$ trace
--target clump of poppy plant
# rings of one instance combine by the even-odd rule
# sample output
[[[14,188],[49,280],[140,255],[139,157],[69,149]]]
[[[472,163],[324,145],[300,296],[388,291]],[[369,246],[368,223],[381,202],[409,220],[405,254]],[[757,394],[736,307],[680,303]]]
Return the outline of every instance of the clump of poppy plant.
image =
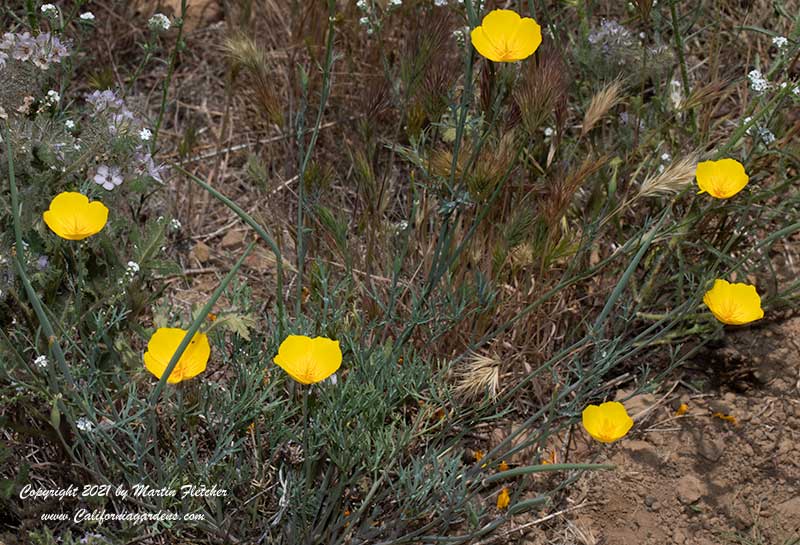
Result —
[[[718,321],[728,325],[743,325],[763,318],[764,313],[761,307],[761,299],[754,286],[743,283],[730,283],[722,279],[717,279],[711,289],[705,293],[703,301]]]
[[[624,437],[629,431],[633,425],[633,421],[628,414],[623,404],[615,401],[605,402],[600,405],[590,405],[585,408],[582,414],[582,422],[584,427],[591,437],[598,441],[605,443],[612,443]]]

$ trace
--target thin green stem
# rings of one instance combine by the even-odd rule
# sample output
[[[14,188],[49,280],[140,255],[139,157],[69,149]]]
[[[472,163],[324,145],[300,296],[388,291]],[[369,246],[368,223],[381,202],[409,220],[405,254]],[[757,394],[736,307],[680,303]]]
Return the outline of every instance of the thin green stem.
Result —
[[[682,84],[685,95],[688,97],[691,92],[691,89],[686,61],[685,57],[683,39],[678,19],[676,4],[676,0],[670,0],[670,8],[671,20],[675,43],[676,52],[678,56],[681,75]],[[696,120],[694,107],[690,111],[692,133],[696,132]]]
[[[165,113],[169,89],[177,63],[178,55],[182,47],[183,34],[185,22],[187,0],[181,0],[180,15],[180,21],[178,25],[178,32],[175,46],[171,55],[168,71],[162,87],[162,91],[161,102],[156,123],[154,127],[151,145],[151,153],[155,153],[158,137]]]
[[[331,88],[331,75],[334,58],[333,53],[334,49],[336,5],[335,0],[328,0],[328,31],[325,60],[323,69],[322,86],[319,105],[313,131],[299,167],[298,180],[297,241],[297,296],[295,308],[296,315],[301,315],[303,294],[303,274],[306,249],[304,235],[305,179],[306,172],[321,129],[322,121]],[[298,135],[302,135],[305,127],[299,127]],[[297,145],[302,146],[302,142],[299,136]]]

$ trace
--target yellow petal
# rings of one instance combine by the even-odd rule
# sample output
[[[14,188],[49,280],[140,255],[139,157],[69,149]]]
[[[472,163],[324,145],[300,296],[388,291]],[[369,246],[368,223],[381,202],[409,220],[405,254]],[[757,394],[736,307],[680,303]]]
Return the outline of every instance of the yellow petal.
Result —
[[[311,357],[315,363],[314,372],[315,382],[323,380],[330,376],[340,367],[342,359],[342,355],[339,342],[323,337],[317,337],[312,339],[311,348]]]
[[[83,208],[85,206],[89,203],[88,197],[80,193],[74,192],[63,192],[53,198],[50,204],[50,210],[55,212],[70,211]]]
[[[502,62],[502,59],[497,49],[488,38],[483,28],[479,26],[475,28],[471,31],[471,42],[479,54],[492,61],[498,62]]]
[[[153,335],[148,343],[148,348],[144,356],[144,362],[147,369],[155,376],[160,379],[187,332],[188,331],[178,328],[159,328]],[[170,383],[177,383],[196,376],[205,370],[210,354],[210,346],[207,335],[203,333],[196,333],[194,337],[184,352],[167,380]]]
[[[483,19],[481,25],[487,33],[491,39],[511,36],[516,30],[521,18],[517,13],[512,10],[501,9],[497,9],[488,13]]]
[[[303,384],[312,384],[326,379],[340,367],[342,359],[342,354],[338,342],[322,337],[312,339],[306,336],[290,335],[280,345],[278,354],[273,361],[284,370],[291,378]]]
[[[707,161],[697,164],[696,174],[697,182],[701,193],[706,192],[715,198],[726,199],[732,197],[744,188],[749,180],[743,165],[734,159],[727,158],[716,161]]]
[[[625,436],[633,425],[633,421],[629,416],[623,404],[618,402],[613,401],[603,403],[599,406],[594,405],[590,405],[585,408],[582,414],[582,422],[585,429],[594,439],[606,443],[611,443]]]
[[[761,300],[754,286],[741,283],[732,284],[722,279],[716,279],[713,288],[705,293],[703,301],[718,321],[730,325],[742,325],[763,318],[764,313],[761,307]]]
[[[107,222],[109,211],[107,207],[100,201],[93,201],[87,205],[84,219],[86,229],[90,236],[96,234],[101,231]]]
[[[56,214],[55,212],[48,210],[43,213],[43,219],[45,223],[55,234],[64,239],[71,240],[79,240],[81,239],[76,237],[73,233],[72,226],[66,224],[63,215]]]
[[[535,20],[530,18],[523,18],[518,25],[516,33],[513,38],[509,43],[514,56],[515,60],[521,60],[526,58],[533,54],[538,48],[542,41],[541,28]]]

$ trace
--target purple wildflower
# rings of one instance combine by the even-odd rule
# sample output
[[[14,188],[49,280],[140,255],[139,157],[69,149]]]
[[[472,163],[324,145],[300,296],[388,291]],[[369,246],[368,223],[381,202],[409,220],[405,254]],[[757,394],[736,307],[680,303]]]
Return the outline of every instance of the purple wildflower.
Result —
[[[93,178],[94,182],[109,191],[120,185],[123,181],[120,169],[117,167],[110,167],[104,164],[98,166],[96,173]]]

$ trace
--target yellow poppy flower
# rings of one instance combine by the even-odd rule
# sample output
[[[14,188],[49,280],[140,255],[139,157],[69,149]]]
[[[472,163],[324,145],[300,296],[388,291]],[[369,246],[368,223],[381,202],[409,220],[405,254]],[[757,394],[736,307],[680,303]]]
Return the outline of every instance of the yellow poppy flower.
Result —
[[[611,443],[625,436],[633,425],[633,421],[629,416],[623,404],[615,401],[602,403],[600,406],[594,405],[590,405],[585,408],[582,414],[582,423],[589,435],[600,442]]]
[[[742,164],[734,159],[727,158],[716,161],[706,161],[698,164],[696,170],[696,179],[701,193],[706,192],[715,198],[726,199],[735,195],[747,185],[749,178]]]
[[[510,502],[510,496],[507,488],[503,488],[498,495],[496,505],[498,510],[502,510],[507,508]]]
[[[500,9],[489,12],[483,19],[482,24],[471,31],[471,41],[476,50],[483,56],[494,62],[512,62],[522,60],[533,54],[542,42],[541,29],[537,22],[531,18],[521,18],[515,11]]]
[[[278,355],[273,360],[279,366],[292,378],[302,384],[311,384],[322,381],[338,370],[341,364],[342,358],[339,342],[323,337],[310,338],[306,336],[290,335],[280,344]]]
[[[43,213],[43,220],[50,229],[61,238],[68,240],[82,240],[96,234],[101,231],[107,222],[109,210],[99,201],[90,202],[85,195],[74,192],[62,192],[51,201],[49,209]]]
[[[187,332],[186,330],[178,328],[159,328],[150,338],[147,349],[144,355],[144,362],[147,370],[160,379],[165,371],[169,363]],[[177,383],[196,376],[205,370],[210,354],[210,347],[207,335],[203,333],[197,333],[187,347],[167,380],[168,383]]]
[[[761,300],[754,286],[742,283],[730,283],[721,279],[716,279],[713,288],[705,293],[703,300],[719,322],[730,325],[741,325],[761,319],[764,315],[761,305]]]

